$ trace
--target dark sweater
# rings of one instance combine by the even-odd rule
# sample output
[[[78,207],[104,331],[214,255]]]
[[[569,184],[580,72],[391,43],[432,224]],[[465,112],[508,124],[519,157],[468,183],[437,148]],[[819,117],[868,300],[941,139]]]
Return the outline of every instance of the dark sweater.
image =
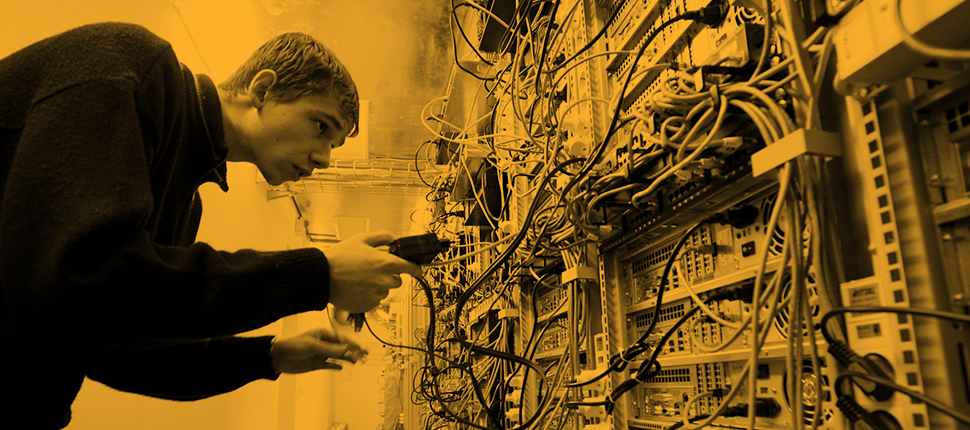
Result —
[[[325,308],[329,295],[329,266],[320,250],[221,252],[195,240],[201,209],[196,188],[205,181],[219,182],[225,191],[225,149],[219,96],[211,80],[180,65],[168,43],[143,28],[126,24],[101,24],[82,27],[39,42],[0,60],[0,319],[0,426],[7,428],[62,428],[70,418],[70,406],[85,376],[121,390],[170,399],[191,400],[228,392],[258,378],[276,379],[268,360],[269,337],[241,339],[232,335],[260,327],[287,315]]]

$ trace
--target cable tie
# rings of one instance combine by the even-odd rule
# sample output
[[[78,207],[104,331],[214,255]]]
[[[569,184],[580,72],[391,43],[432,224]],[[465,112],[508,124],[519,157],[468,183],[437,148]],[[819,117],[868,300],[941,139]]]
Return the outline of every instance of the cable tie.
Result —
[[[605,401],[603,401],[607,404],[603,406],[609,407],[614,404],[615,404],[615,401],[612,396],[615,393],[611,392],[609,394],[605,396]]]

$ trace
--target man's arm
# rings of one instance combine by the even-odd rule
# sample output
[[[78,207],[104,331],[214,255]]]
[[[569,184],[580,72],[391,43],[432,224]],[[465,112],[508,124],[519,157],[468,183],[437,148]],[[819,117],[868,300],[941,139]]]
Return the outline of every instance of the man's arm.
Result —
[[[260,379],[276,380],[280,373],[301,373],[324,369],[341,369],[333,359],[355,362],[367,354],[356,343],[329,329],[320,328],[287,338],[259,337],[226,337],[161,348],[125,348],[106,350],[93,350],[85,356],[85,370],[88,377],[119,390],[173,400],[196,400],[232,391],[252,381]]]
[[[233,391],[250,382],[261,379],[276,380],[279,375],[272,367],[269,355],[272,336],[250,338],[229,337],[193,342],[174,346],[154,348],[124,348],[90,351],[85,358],[85,372],[89,378],[119,390],[172,400],[188,401],[201,399]]]
[[[124,78],[89,82],[68,88],[35,104],[20,137],[17,155],[10,166],[0,210],[0,276],[7,308],[18,325],[91,344],[107,346],[161,346],[235,334],[268,324],[286,315],[325,308],[329,295],[329,264],[321,251],[314,249],[273,252],[240,251],[231,253],[217,251],[201,242],[186,248],[154,245],[144,225],[154,209],[150,176],[139,123],[135,82]]]

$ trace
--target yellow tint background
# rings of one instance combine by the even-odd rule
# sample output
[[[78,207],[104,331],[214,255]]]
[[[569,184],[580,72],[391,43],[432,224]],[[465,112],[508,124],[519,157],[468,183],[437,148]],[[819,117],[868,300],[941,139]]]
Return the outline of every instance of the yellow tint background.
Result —
[[[395,37],[396,0],[377,1],[371,8],[391,7],[386,13],[355,18],[374,29],[327,40],[327,26],[362,3],[297,0],[138,0],[44,0],[3,2],[4,25],[0,25],[0,58],[34,42],[80,25],[106,21],[139,23],[171,43],[181,61],[196,73],[206,73],[219,83],[263,41],[283,31],[306,31],[330,46],[351,70],[366,100],[368,91],[382,97],[370,111],[385,112],[370,122],[370,150],[387,156],[412,157],[420,139],[415,131],[420,125],[417,107],[444,91],[440,72],[429,76],[420,68],[434,66],[440,57],[441,41],[429,47],[416,46],[414,52],[423,52],[429,57],[392,61],[391,53],[401,49],[386,41],[414,45],[424,36],[412,31],[405,37]],[[264,430],[328,429],[336,423],[347,422],[350,429],[374,429],[386,421],[380,414],[400,411],[379,405],[386,382],[380,344],[368,335],[358,341],[373,350],[368,364],[349,367],[341,372],[319,372],[297,376],[283,375],[278,382],[257,381],[229,394],[194,402],[174,402],[119,392],[87,379],[73,407],[74,418],[68,430],[173,429],[217,429]],[[295,225],[297,214],[291,198],[268,200],[266,183],[257,181],[255,168],[246,164],[229,163],[231,192],[226,195],[211,183],[202,188],[205,211],[199,240],[228,251],[246,248],[274,250],[312,246]],[[366,218],[370,230],[389,230],[398,235],[417,232],[407,219],[423,200],[410,196],[309,195],[317,216],[327,220]],[[320,312],[289,317],[250,334],[289,335],[330,323],[328,314]],[[316,20],[300,14],[300,7],[326,11]],[[374,329],[385,339],[389,333],[378,323]],[[410,14],[413,19],[422,19],[420,9]],[[354,46],[348,46],[340,40],[355,40]],[[344,21],[341,32],[349,31]],[[417,86],[406,81],[427,83]]]

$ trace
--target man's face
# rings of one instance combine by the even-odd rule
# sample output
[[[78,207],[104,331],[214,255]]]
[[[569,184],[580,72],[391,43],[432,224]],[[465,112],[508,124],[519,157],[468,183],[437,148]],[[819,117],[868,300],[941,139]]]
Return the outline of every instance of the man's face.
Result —
[[[285,102],[268,101],[256,112],[250,116],[250,128],[251,147],[254,163],[268,182],[273,185],[278,185],[286,181],[294,181],[311,174],[314,169],[324,169],[329,166],[331,149],[342,145],[350,131],[351,124],[343,116],[338,100],[330,93],[316,92]]]

